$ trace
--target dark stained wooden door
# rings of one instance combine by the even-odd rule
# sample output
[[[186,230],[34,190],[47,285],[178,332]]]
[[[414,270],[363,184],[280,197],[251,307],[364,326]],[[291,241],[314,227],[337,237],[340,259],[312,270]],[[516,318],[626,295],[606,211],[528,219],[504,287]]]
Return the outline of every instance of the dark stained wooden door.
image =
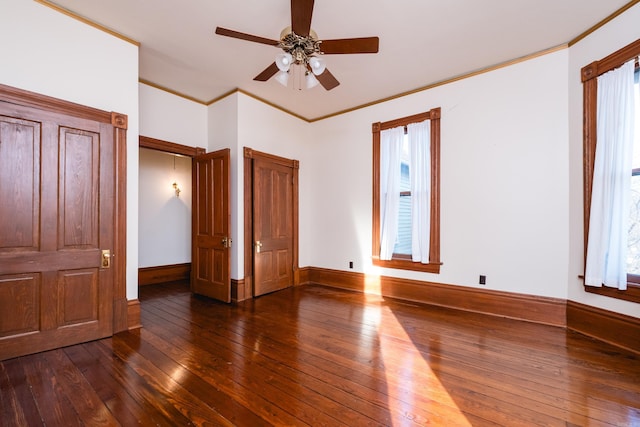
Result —
[[[253,199],[254,261],[254,297],[292,286],[294,281],[293,273],[294,269],[294,223],[293,219],[294,211],[293,207],[294,195],[294,168],[289,165],[263,157],[256,157],[253,162]]]
[[[114,136],[112,125],[4,102],[0,102],[0,360],[109,336],[113,330],[113,297],[114,277],[108,257],[103,257],[102,250],[113,250],[114,236]]]
[[[231,302],[230,269],[230,250],[231,246],[230,225],[230,149],[226,149],[195,157],[193,163],[193,196],[192,275],[191,288],[192,292],[227,302]]]

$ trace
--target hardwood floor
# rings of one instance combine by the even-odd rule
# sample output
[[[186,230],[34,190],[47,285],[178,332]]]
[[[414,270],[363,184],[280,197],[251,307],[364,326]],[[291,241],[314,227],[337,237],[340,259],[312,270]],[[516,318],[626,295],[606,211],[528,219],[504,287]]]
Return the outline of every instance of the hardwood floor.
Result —
[[[558,328],[390,300],[318,286],[306,286],[282,291],[231,306],[190,295],[185,283],[146,286],[140,289],[143,329],[84,344],[0,362],[0,426],[140,425],[145,426],[229,425],[248,426],[275,425],[348,426],[372,425],[501,426],[635,426],[640,425],[640,356]]]

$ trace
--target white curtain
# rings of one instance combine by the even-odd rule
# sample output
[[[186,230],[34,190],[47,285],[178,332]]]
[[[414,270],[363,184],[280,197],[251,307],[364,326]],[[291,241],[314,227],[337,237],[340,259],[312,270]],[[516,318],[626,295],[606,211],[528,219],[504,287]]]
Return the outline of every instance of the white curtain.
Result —
[[[402,146],[404,135],[404,131],[403,127],[399,127],[380,131],[380,207],[381,229],[381,243],[380,260],[391,260],[393,255],[397,235],[400,197],[401,161]]]
[[[409,124],[407,128],[410,150],[410,177],[411,199],[411,212],[412,220],[411,224],[412,236],[412,260],[416,262],[429,263],[430,235],[430,205],[431,175],[430,168],[431,164],[430,145],[430,120],[422,122]]]
[[[634,62],[630,61],[619,68],[604,74],[598,78],[597,109],[597,142],[594,169],[585,277],[585,285],[601,287],[603,285],[624,290],[627,285],[626,260],[627,250],[628,224],[634,129]]]

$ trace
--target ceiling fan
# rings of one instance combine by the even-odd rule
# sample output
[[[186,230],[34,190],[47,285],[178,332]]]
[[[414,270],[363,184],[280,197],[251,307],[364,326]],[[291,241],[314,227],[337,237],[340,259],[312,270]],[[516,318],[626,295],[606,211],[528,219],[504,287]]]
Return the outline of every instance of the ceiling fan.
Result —
[[[319,82],[326,90],[330,90],[341,84],[327,68],[321,55],[326,54],[345,54],[378,53],[379,37],[373,37],[320,40],[311,28],[314,0],[291,0],[291,26],[282,30],[279,41],[219,27],[215,29],[216,34],[273,46],[281,48],[285,53],[278,54],[275,61],[253,79],[257,81],[266,81],[275,75],[277,81],[286,86],[291,65],[301,66],[304,71],[307,88],[315,86]]]

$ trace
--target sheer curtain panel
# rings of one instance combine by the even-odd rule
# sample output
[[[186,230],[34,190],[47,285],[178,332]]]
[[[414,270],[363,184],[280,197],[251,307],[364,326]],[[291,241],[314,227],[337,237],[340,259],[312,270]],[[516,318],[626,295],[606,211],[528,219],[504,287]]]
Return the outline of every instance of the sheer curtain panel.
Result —
[[[603,286],[613,287],[623,290],[627,287],[626,259],[628,231],[628,223],[634,128],[634,61],[629,61],[619,68],[599,76],[597,82],[597,134],[589,228],[589,234],[585,273],[585,284],[589,286]]]
[[[407,135],[409,140],[411,169],[410,170],[411,199],[412,261],[426,264],[429,263],[430,239],[430,201],[431,177],[430,130],[430,120],[407,125]]]
[[[397,236],[400,196],[401,164],[401,156],[404,133],[403,127],[398,127],[386,130],[380,132],[380,211],[381,223],[380,260],[391,260],[393,256],[394,248]]]

